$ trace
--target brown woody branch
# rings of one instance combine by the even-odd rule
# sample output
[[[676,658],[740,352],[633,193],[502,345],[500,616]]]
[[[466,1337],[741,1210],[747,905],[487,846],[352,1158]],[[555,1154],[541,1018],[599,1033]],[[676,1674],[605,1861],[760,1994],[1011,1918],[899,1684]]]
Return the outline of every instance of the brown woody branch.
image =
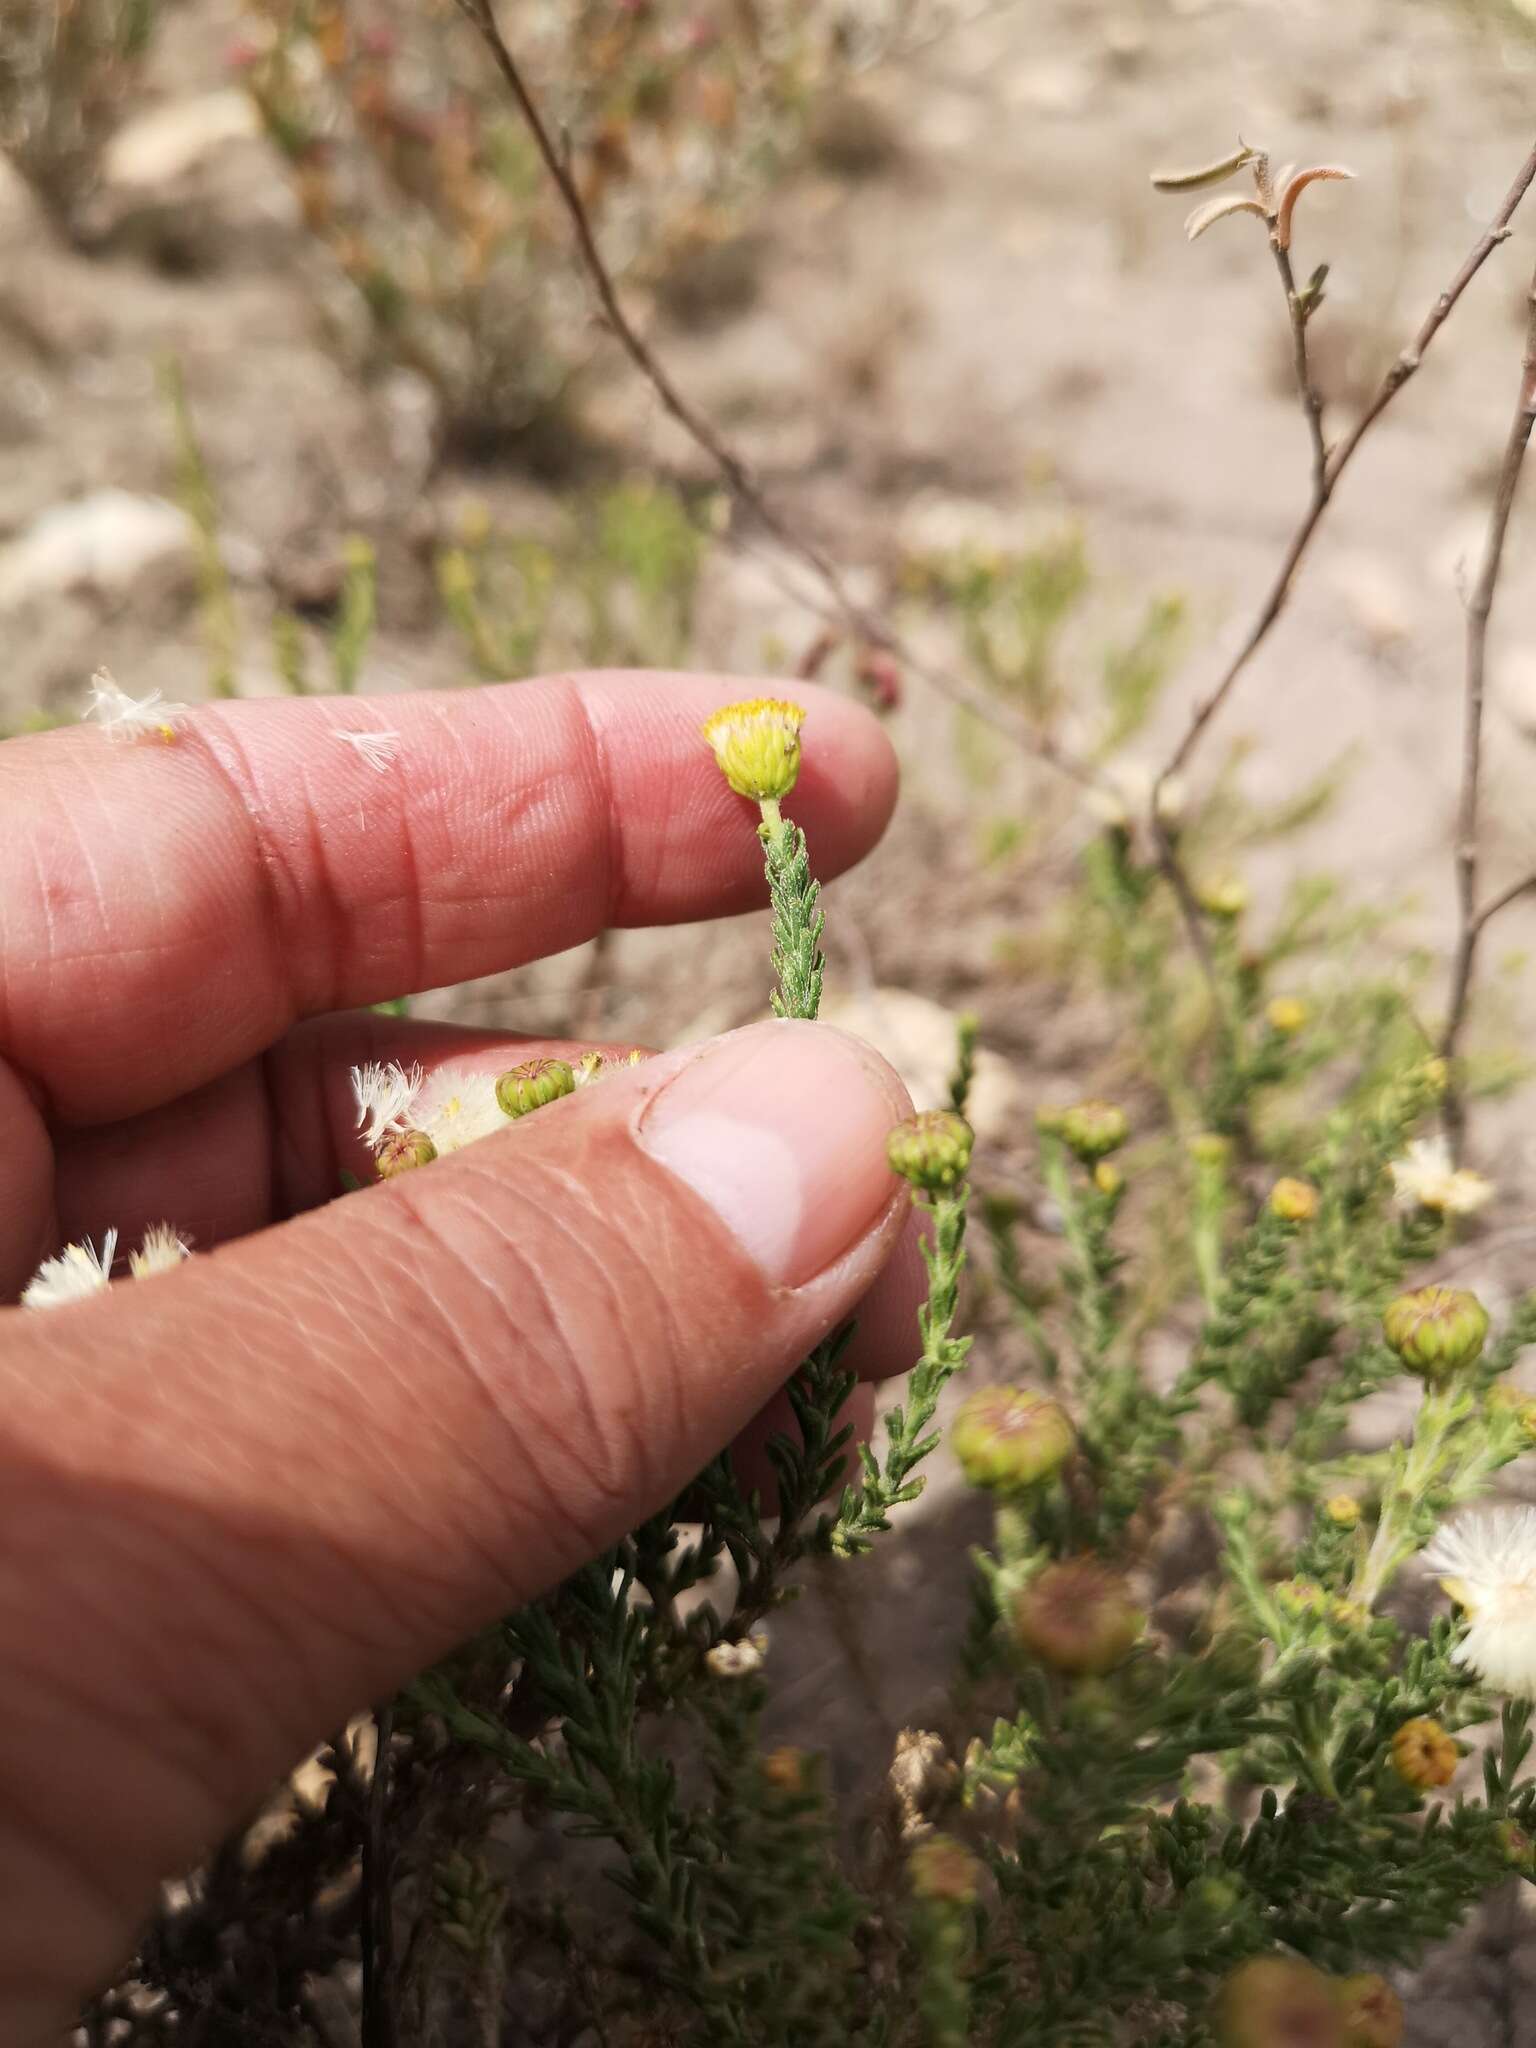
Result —
[[[1462,765],[1455,850],[1458,920],[1449,1003],[1439,1052],[1449,1061],[1454,1059],[1466,1018],[1479,941],[1489,920],[1531,885],[1530,877],[1478,907],[1479,837],[1487,644],[1489,625],[1503,564],[1509,524],[1536,418],[1536,278],[1533,274],[1528,303],[1528,319],[1518,399],[1498,477],[1478,576],[1467,605]],[[1454,1136],[1460,1137],[1465,1120],[1464,1101],[1453,1070],[1445,1102],[1446,1120]]]
[[[813,575],[828,595],[839,618],[863,640],[896,656],[908,671],[1003,734],[1028,753],[1086,788],[1100,781],[1091,765],[1075,756],[1053,736],[952,673],[920,658],[883,617],[856,601],[832,558],[773,505],[747,466],[701,410],[686,395],[628,315],[597,241],[593,222],[566,155],[551,132],[536,99],[497,24],[491,0],[455,0],[482,39],[526,125],[570,223],[582,264],[611,332],[669,416],[710,460],[735,498],[779,544]]]
[[[1446,289],[1439,295],[1415,336],[1390,367],[1376,393],[1342,442],[1315,468],[1311,498],[1249,632],[1215,685],[1197,702],[1185,730],[1159,778],[1153,804],[1155,820],[1158,794],[1168,778],[1182,770],[1212,719],[1216,716],[1285,607],[1297,571],[1338,485],[1363,440],[1389,404],[1416,373],[1441,327],[1494,248],[1509,237],[1511,219],[1536,176],[1536,150],[1533,146],[1486,232],[1481,236]],[[1298,350],[1298,379],[1305,379],[1304,350]],[[1312,409],[1306,397],[1310,379],[1301,383],[1310,421]]]

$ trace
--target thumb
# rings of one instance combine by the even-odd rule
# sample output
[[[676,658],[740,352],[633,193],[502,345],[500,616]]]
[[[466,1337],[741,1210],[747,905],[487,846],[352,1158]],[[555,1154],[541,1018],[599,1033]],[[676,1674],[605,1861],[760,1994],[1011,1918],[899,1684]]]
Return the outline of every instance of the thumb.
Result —
[[[855,1040],[822,1026],[773,1022],[615,1074],[466,1151],[151,1280],[52,1313],[0,1312],[0,1663],[9,1673],[0,1747],[0,1891],[15,1902],[0,1923],[0,2038],[24,2041],[125,1948],[161,1874],[193,1860],[306,1745],[484,1623],[548,1586],[674,1495],[860,1298],[895,1242],[907,1205],[884,1160],[884,1135],[909,1107],[896,1077]]]

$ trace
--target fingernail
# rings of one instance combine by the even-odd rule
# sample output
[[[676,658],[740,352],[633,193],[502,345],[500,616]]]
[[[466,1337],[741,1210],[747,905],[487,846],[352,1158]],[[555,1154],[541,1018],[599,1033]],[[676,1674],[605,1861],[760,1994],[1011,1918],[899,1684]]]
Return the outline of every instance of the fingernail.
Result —
[[[854,1039],[826,1026],[781,1021],[752,1026],[705,1049],[648,1103],[637,1132],[640,1145],[714,1209],[774,1286],[803,1286],[855,1245],[886,1215],[896,1184],[885,1157],[886,1134],[908,1111],[899,1083],[878,1057]]]

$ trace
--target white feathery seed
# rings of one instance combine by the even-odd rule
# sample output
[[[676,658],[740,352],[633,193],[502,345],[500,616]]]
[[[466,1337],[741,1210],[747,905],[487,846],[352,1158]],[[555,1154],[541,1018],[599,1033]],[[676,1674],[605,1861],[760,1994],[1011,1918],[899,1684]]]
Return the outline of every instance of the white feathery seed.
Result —
[[[21,1295],[21,1305],[30,1310],[53,1309],[90,1297],[107,1289],[117,1241],[117,1231],[109,1230],[104,1235],[99,1252],[89,1240],[70,1244],[58,1255],[44,1261]]]
[[[171,1224],[164,1222],[151,1226],[146,1232],[139,1249],[129,1255],[130,1272],[133,1278],[140,1279],[173,1269],[185,1261],[190,1254],[190,1245]]]
[[[424,1084],[420,1065],[404,1068],[397,1062],[370,1062],[351,1070],[351,1081],[357,1109],[357,1123],[369,1148],[376,1148],[390,1132],[420,1127],[415,1116],[416,1102]]]
[[[372,731],[336,730],[333,737],[349,746],[377,773],[385,773],[394,762],[401,742],[401,734],[392,728]]]
[[[189,713],[187,706],[165,700],[157,689],[140,698],[134,698],[121,688],[107,669],[99,668],[91,679],[90,698],[83,714],[84,721],[95,722],[113,739],[136,739],[152,733],[167,741],[174,736],[174,726]]]

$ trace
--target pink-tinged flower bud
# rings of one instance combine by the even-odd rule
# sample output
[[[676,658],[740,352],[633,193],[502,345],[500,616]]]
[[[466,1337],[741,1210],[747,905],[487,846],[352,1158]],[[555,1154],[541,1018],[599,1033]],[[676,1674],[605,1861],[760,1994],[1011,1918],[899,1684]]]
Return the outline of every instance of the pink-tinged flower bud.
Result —
[[[977,1859],[960,1843],[948,1835],[933,1833],[917,1844],[908,1858],[908,1878],[914,1896],[925,1901],[956,1906],[967,1906],[976,1902],[983,1871]]]
[[[1090,1556],[1047,1565],[1017,1595],[1012,1612],[1013,1636],[1021,1647],[1052,1669],[1071,1675],[1101,1675],[1123,1661],[1141,1635],[1145,1617],[1117,1574]]]
[[[496,1099],[503,1112],[509,1117],[516,1119],[573,1092],[577,1084],[573,1068],[563,1060],[545,1057],[527,1060],[501,1076],[496,1083]]]
[[[1284,1221],[1299,1224],[1313,1220],[1318,1212],[1320,1196],[1317,1189],[1308,1182],[1287,1175],[1277,1181],[1271,1191],[1269,1205],[1273,1213]]]
[[[1276,1956],[1254,1958],[1231,1971],[1218,1992],[1213,2012],[1215,2034],[1221,2048],[1348,2048],[1344,2020],[1332,1981],[1320,1971],[1298,1957]]]
[[[1422,1716],[1411,1719],[1400,1726],[1392,1737],[1390,1748],[1392,1764],[1399,1777],[1411,1787],[1421,1790],[1444,1787],[1454,1778],[1461,1759],[1459,1745],[1438,1720]]]
[[[1442,1383],[1474,1363],[1481,1354],[1489,1327],[1489,1315],[1476,1296],[1467,1291],[1434,1285],[1397,1297],[1382,1315],[1385,1340],[1407,1368],[1433,1384]]]
[[[969,1484],[1005,1492],[1031,1486],[1053,1475],[1073,1453],[1077,1434],[1065,1408],[1049,1396],[1006,1385],[982,1388],[968,1397],[958,1411],[950,1441]]]
[[[1092,1164],[1123,1145],[1129,1134],[1128,1118],[1118,1106],[1100,1100],[1089,1100],[1061,1112],[1056,1128],[1063,1141],[1084,1163]]]
[[[892,1169],[914,1187],[931,1193],[949,1189],[964,1176],[970,1162],[974,1140],[970,1125],[959,1115],[950,1111],[925,1111],[892,1129],[887,1140],[888,1159]]]
[[[1336,1986],[1336,1995],[1344,2023],[1347,2048],[1398,2048],[1404,2030],[1405,2016],[1401,2002],[1386,1980],[1379,1973],[1360,1973],[1342,1979]]]
[[[438,1157],[437,1146],[429,1134],[415,1128],[386,1134],[375,1154],[377,1170],[381,1179],[387,1179],[414,1168],[430,1164]]]

